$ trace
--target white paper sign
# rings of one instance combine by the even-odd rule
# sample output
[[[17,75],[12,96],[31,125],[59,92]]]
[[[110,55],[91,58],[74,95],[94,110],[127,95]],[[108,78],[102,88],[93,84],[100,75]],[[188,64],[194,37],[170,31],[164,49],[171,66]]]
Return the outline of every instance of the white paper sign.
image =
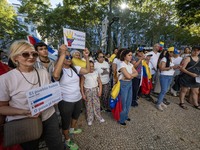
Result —
[[[69,47],[67,48],[81,49],[85,49],[86,36],[85,32],[81,32],[76,30],[74,30],[63,28],[64,38],[64,43]]]
[[[62,100],[61,92],[59,82],[56,82],[40,87],[30,90],[27,93],[26,91],[26,95],[27,97],[29,106],[32,116],[33,116],[38,113],[43,111],[57,103]]]

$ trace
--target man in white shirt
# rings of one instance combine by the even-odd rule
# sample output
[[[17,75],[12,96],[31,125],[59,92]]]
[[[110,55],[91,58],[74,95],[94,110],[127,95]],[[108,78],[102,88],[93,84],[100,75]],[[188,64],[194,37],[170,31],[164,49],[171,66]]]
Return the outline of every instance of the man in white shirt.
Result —
[[[160,47],[159,43],[156,43],[153,47],[153,51],[152,51],[148,53],[153,55],[152,56],[150,60],[151,72],[151,73],[153,77],[155,73],[156,75],[157,67],[158,59],[160,55],[159,51],[158,53]]]

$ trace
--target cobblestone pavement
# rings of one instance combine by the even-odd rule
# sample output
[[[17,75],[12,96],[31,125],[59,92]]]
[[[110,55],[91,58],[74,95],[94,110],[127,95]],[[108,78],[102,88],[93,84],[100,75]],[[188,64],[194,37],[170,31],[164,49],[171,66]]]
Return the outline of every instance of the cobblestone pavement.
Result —
[[[78,144],[80,148],[79,150],[200,150],[200,110],[193,108],[191,104],[185,103],[189,110],[184,110],[178,106],[179,99],[168,95],[166,97],[171,103],[168,108],[161,112],[156,109],[154,104],[145,100],[141,98],[139,100],[139,107],[135,108],[131,108],[129,117],[131,118],[131,122],[127,122],[127,127],[123,127],[118,124],[112,117],[111,113],[103,112],[102,115],[106,121],[105,123],[100,123],[96,119],[92,125],[93,126],[88,126],[86,121],[84,111],[81,115],[79,121],[78,126],[83,129],[83,133],[74,136],[74,141]]]
[[[127,122],[127,127],[125,128],[119,125],[112,117],[111,113],[106,112],[102,113],[103,116],[106,122],[101,124],[97,121],[94,122],[92,126],[88,126],[85,119],[84,112],[81,116],[79,122],[79,126],[83,129],[83,133],[75,136],[75,140],[79,146],[81,150],[149,150],[153,149],[158,150],[196,150],[200,149],[200,111],[191,107],[191,105],[186,102],[187,107],[188,105],[188,110],[184,110],[178,106],[179,99],[168,95],[166,98],[172,103],[168,107],[168,108],[161,112],[156,109],[154,104],[145,100],[140,97],[139,103],[139,107],[135,108],[131,108],[129,117],[131,118],[131,122]]]

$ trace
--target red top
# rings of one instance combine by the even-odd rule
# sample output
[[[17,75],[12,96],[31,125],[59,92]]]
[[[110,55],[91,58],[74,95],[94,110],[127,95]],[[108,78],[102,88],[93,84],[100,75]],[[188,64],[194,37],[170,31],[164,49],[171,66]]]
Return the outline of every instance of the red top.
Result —
[[[9,66],[5,64],[0,61],[0,75],[1,75],[9,71],[10,70]]]

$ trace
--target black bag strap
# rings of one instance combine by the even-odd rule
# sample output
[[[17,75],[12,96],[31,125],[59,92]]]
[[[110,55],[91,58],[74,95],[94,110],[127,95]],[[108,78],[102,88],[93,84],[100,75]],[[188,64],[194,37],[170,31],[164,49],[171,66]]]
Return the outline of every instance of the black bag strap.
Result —
[[[192,66],[186,69],[187,70],[188,70],[194,67],[199,63],[200,59],[200,57],[197,62]],[[191,59],[192,59],[191,55],[190,58]]]

